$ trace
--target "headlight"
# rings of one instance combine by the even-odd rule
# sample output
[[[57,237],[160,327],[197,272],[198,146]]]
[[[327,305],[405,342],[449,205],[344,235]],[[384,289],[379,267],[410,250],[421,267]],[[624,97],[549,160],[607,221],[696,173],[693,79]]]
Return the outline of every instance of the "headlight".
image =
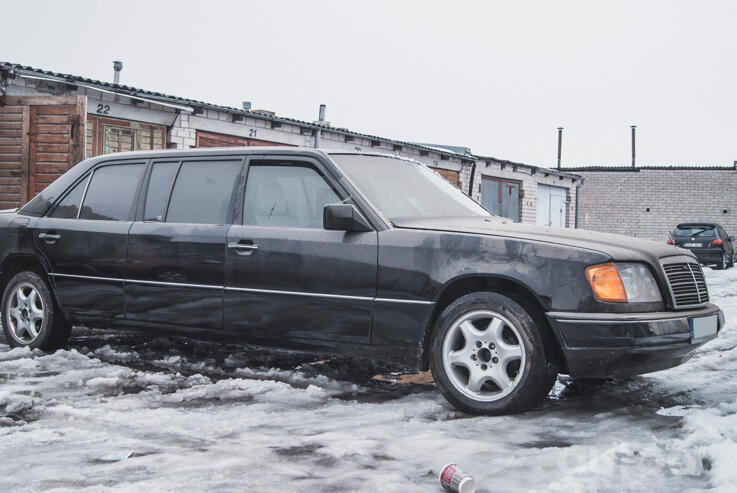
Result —
[[[656,282],[646,265],[634,263],[607,263],[588,267],[586,273],[590,285],[598,300],[608,302],[661,302],[662,298]]]

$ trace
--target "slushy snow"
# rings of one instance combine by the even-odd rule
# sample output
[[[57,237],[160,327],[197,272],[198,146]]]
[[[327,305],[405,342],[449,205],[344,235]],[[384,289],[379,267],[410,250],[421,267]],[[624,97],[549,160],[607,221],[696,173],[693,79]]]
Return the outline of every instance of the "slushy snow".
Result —
[[[561,377],[546,402],[531,412],[516,416],[474,417],[455,411],[431,385],[404,385],[370,379],[373,374],[397,370],[367,361],[334,359],[314,364],[322,356],[245,349],[235,346],[159,337],[154,334],[75,329],[68,349],[52,354],[0,345],[0,492],[70,491],[91,492],[123,491],[314,492],[326,491],[441,492],[436,475],[442,466],[454,461],[477,480],[479,492],[534,491],[586,492],[601,491],[737,491],[737,269],[706,272],[712,300],[724,309],[728,324],[719,337],[698,350],[693,359],[680,367],[594,388],[580,388]]]

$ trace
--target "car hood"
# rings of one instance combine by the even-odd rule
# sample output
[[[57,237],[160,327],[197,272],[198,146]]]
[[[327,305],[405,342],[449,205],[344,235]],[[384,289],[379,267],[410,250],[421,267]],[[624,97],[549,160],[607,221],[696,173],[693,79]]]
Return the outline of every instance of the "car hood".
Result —
[[[690,251],[663,243],[620,235],[577,229],[547,227],[516,223],[495,216],[487,217],[459,217],[410,219],[402,218],[392,221],[395,226],[401,228],[431,230],[484,235],[544,242],[597,251],[609,255],[612,259],[622,261],[648,261],[656,264],[658,259],[669,256],[686,255],[694,257]]]

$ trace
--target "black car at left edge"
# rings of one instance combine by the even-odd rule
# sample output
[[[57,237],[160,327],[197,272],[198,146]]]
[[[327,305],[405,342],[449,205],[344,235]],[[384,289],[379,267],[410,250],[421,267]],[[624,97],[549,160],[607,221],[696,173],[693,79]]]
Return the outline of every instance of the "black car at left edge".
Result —
[[[630,376],[672,367],[688,359],[695,349],[715,337],[724,325],[724,313],[710,301],[706,281],[695,255],[677,247],[609,234],[517,224],[493,215],[420,162],[389,155],[276,147],[137,152],[96,157],[80,162],[20,209],[0,212],[0,272],[3,332],[10,345],[52,350],[66,345],[73,325],[139,329],[155,334],[172,333],[276,347],[333,352],[391,361],[431,370],[439,391],[457,408],[473,413],[496,414],[525,411],[545,399],[560,372],[579,379]]]

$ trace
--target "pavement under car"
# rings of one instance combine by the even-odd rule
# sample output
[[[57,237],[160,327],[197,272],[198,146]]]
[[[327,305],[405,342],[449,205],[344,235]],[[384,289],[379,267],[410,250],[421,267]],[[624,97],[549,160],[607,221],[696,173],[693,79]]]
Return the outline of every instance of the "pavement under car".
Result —
[[[367,360],[323,357],[282,351],[258,350],[148,334],[74,329],[69,349],[52,354],[0,346],[0,491],[166,491],[440,491],[436,473],[447,463],[456,462],[477,480],[478,492],[532,490],[573,491],[665,491],[714,488],[735,491],[737,482],[737,334],[737,270],[705,270],[712,300],[723,308],[728,323],[718,338],[699,349],[693,359],[677,368],[601,385],[578,385],[562,376],[544,404],[522,415],[495,417],[471,416],[455,411],[435,390],[430,376]]]

